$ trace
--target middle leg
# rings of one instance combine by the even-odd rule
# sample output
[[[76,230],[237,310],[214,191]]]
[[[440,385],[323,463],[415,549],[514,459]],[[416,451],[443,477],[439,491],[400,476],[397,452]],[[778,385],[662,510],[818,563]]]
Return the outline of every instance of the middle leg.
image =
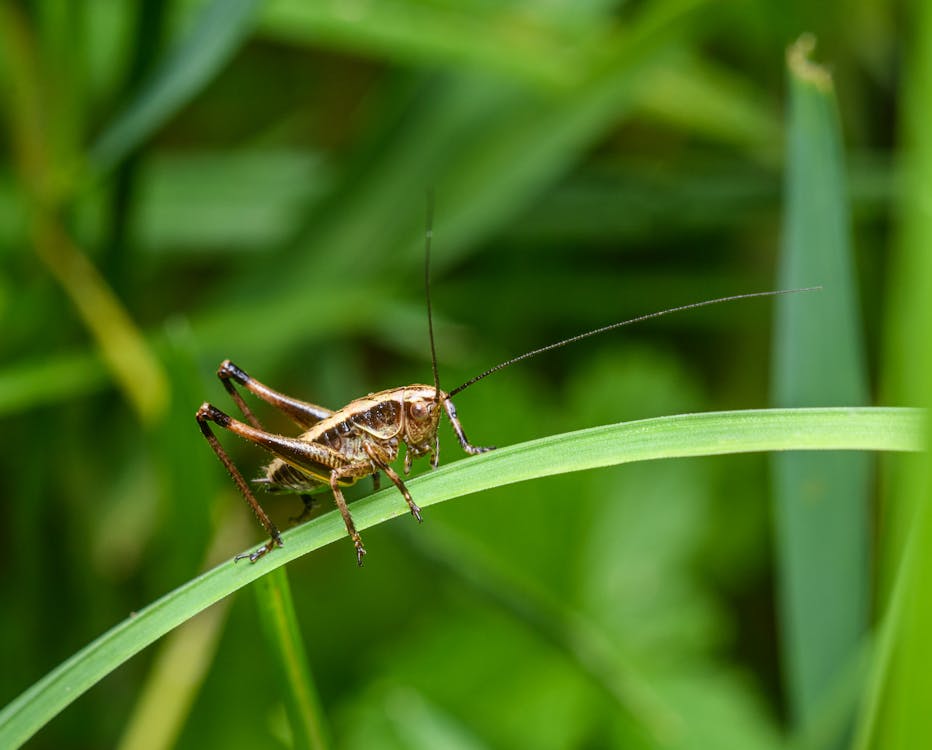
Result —
[[[411,496],[409,491],[401,478],[393,468],[379,456],[376,453],[369,445],[365,445],[365,450],[376,467],[384,472],[402,494],[406,501],[412,514],[420,523],[422,519],[419,508]]]
[[[340,479],[353,479],[373,473],[376,469],[370,462],[361,462],[360,463],[350,464],[333,470],[330,475],[330,485],[335,503],[343,518],[347,531],[355,546],[357,557],[357,563],[361,568],[366,551],[361,538],[357,530],[340,485]]]

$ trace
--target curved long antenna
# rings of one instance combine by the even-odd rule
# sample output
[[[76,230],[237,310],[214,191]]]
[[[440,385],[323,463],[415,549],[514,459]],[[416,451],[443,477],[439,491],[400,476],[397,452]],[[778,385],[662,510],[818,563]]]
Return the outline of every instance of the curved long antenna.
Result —
[[[435,389],[435,403],[440,403],[440,392],[439,377],[432,317],[432,309],[430,289],[430,256],[433,226],[434,200],[434,193],[432,188],[427,191],[427,206],[425,232],[425,289],[432,367]]]
[[[452,390],[446,395],[450,398],[490,375],[513,364],[551,350],[628,325],[678,312],[721,303],[751,298],[781,295],[822,290],[821,285],[803,288],[740,294],[683,305],[643,315],[627,320],[607,325],[522,354],[499,364],[472,378]]]

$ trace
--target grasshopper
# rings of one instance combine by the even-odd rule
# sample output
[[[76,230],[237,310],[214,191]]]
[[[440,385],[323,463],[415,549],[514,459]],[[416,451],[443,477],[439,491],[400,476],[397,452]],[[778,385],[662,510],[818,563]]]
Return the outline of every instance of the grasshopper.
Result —
[[[403,463],[404,475],[410,474],[413,459],[428,455],[432,470],[439,465],[438,426],[444,412],[463,450],[472,456],[495,449],[472,445],[467,438],[451,398],[497,371],[534,356],[627,325],[694,308],[743,299],[817,290],[817,287],[740,294],[683,305],[613,323],[516,356],[489,369],[447,392],[440,388],[430,300],[430,263],[431,223],[429,210],[425,241],[425,290],[434,385],[416,384],[392,388],[364,396],[335,411],[279,393],[251,377],[228,359],[218,367],[218,378],[248,422],[241,422],[205,401],[196,413],[197,422],[208,443],[226,468],[270,539],[253,552],[236,555],[235,560],[247,558],[253,563],[284,542],[279,531],[213,433],[210,422],[268,451],[274,457],[256,481],[270,491],[285,491],[300,494],[305,504],[304,518],[311,506],[309,493],[329,487],[355,547],[357,563],[361,566],[366,552],[341,489],[371,475],[377,490],[382,471],[401,492],[413,516],[421,523],[421,512],[398,473],[392,468],[403,442],[406,448]],[[304,431],[294,438],[265,431],[237,390],[238,385],[282,412]]]

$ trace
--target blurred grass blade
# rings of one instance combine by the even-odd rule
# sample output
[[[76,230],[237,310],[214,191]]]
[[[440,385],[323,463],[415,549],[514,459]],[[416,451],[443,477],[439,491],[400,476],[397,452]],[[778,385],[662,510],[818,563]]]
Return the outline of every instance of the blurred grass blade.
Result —
[[[902,686],[897,684],[891,684],[889,694],[883,692],[887,686],[900,629],[903,625],[907,602],[906,597],[908,589],[915,585],[914,579],[917,574],[915,559],[919,551],[920,527],[917,523],[908,534],[902,552],[899,547],[887,557],[899,559],[884,562],[888,564],[899,563],[892,588],[886,599],[884,613],[875,627],[872,647],[870,668],[861,697],[861,704],[852,746],[856,750],[868,750],[872,747],[886,747],[882,742],[875,742],[875,736],[878,732],[878,720],[884,699],[890,696],[896,696]],[[891,740],[891,746],[897,746],[898,730],[887,724],[881,727]],[[927,460],[928,450],[923,453],[910,456],[916,468]],[[888,721],[893,714],[885,716]]]
[[[915,451],[920,447],[925,415],[918,410],[887,408],[838,408],[834,409],[767,410],[680,415],[605,426],[547,437],[456,462],[408,482],[421,508],[490,488],[541,477],[643,460],[779,450],[854,450]],[[33,685],[0,712],[0,747],[18,747],[86,690],[152,642],[217,601],[297,557],[345,537],[345,526],[335,510],[284,534],[286,546],[255,565],[225,563],[182,586],[115,626]],[[360,531],[409,512],[392,487],[353,503],[353,516]],[[347,565],[353,557],[348,548]]]
[[[280,567],[258,581],[254,589],[265,636],[280,676],[292,732],[292,747],[298,750],[325,750],[329,745],[324,717],[310,669],[308,658],[294,608],[290,587],[285,569]]]
[[[803,407],[866,403],[867,391],[856,294],[850,256],[849,224],[842,149],[832,81],[828,73],[807,59],[815,43],[811,37],[803,37],[787,51],[790,99],[783,236],[778,285],[823,284],[823,292],[788,304],[777,301],[773,367],[773,401],[778,407]],[[848,453],[788,454],[773,455],[773,468],[783,659],[793,720],[800,728],[815,720],[819,706],[857,650],[866,631],[869,594],[868,504],[872,456]]]
[[[891,498],[884,510],[882,583],[893,593],[881,597],[886,604],[884,631],[889,628],[891,649],[879,652],[867,695],[859,748],[901,750],[932,745],[932,719],[927,702],[932,689],[932,575],[932,467],[927,454],[910,461],[897,461],[892,468]],[[932,404],[932,173],[932,141],[928,136],[932,107],[932,4],[917,2],[908,4],[908,45],[905,50],[903,97],[900,111],[903,177],[897,248],[890,286],[891,313],[886,325],[890,365],[887,374],[890,396],[895,403]],[[932,434],[926,433],[926,445],[932,445]]]
[[[0,9],[0,47],[7,54],[11,77],[16,81],[10,92],[0,88],[0,93],[7,95],[19,171],[30,204],[33,241],[36,253],[71,300],[84,324],[95,339],[105,363],[143,421],[153,422],[162,415],[167,404],[168,391],[164,372],[126,309],[100,273],[63,225],[61,215],[61,187],[51,159],[54,147],[49,141],[48,115],[39,94],[46,86],[33,32],[26,20],[13,6],[3,5]]]
[[[672,57],[666,65],[650,70],[639,83],[638,107],[641,112],[665,125],[672,125],[688,132],[701,134],[726,143],[731,143],[763,153],[773,151],[778,144],[782,132],[778,115],[770,106],[758,88],[750,81],[721,66],[717,65],[692,54],[683,53]]]
[[[350,12],[339,2],[305,2],[301,0],[272,0],[265,4],[261,16],[261,28],[268,35],[346,51],[374,55],[405,63],[464,65],[512,76],[539,86],[568,87],[585,71],[589,61],[586,52],[590,48],[585,27],[546,19],[546,4],[529,13],[530,8],[517,10],[504,4],[472,4],[468,11],[454,4],[387,1],[359,5]]]
[[[315,200],[328,192],[332,178],[322,154],[290,148],[248,148],[231,154],[192,150],[152,156],[146,160],[145,180],[139,187],[135,232],[142,252],[153,254],[171,252],[189,255],[195,247],[198,253],[232,255],[245,251],[265,253],[287,240]]]
[[[28,362],[18,363],[0,371],[0,417],[23,412],[35,407],[83,396],[96,391],[108,382],[107,374],[98,356],[88,352],[42,356],[44,357]]]
[[[147,85],[117,118],[98,137],[91,147],[88,156],[93,170],[107,172],[138,147],[196,95],[227,63],[251,31],[259,0],[214,0],[200,11],[192,26],[170,51]]]
[[[569,90],[546,97],[531,94],[508,83],[474,75],[453,75],[430,88],[430,105],[371,158],[361,188],[358,175],[352,175],[336,208],[312,228],[290,257],[287,278],[271,265],[256,269],[249,282],[253,306],[219,313],[218,321],[248,312],[257,326],[274,330],[281,346],[294,344],[294,336],[282,322],[288,320],[282,309],[290,299],[305,301],[308,279],[353,277],[357,284],[379,276],[387,265],[396,277],[403,262],[412,268],[421,263],[423,220],[419,211],[398,211],[398,195],[421,195],[427,185],[435,185],[438,198],[434,235],[443,238],[444,252],[436,254],[436,267],[452,265],[466,248],[475,247],[563,174],[608,128],[615,127],[632,102],[638,76],[661,60],[662,54],[688,27],[686,20],[704,4],[704,0],[665,0],[642,9],[623,33],[606,40],[599,54],[599,63],[581,83]],[[375,245],[383,249],[374,257],[372,251]]]
[[[169,396],[167,380],[163,369],[142,333],[99,271],[61,228],[49,220],[37,229],[36,251],[69,297],[100,348],[102,358],[132,405],[143,420],[149,423],[155,422],[164,414]]]

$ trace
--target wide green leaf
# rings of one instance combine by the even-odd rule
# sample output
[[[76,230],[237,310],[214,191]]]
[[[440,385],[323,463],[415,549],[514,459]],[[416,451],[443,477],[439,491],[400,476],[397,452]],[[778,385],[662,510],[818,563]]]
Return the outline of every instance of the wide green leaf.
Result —
[[[776,407],[797,407],[867,403],[865,364],[852,265],[843,149],[832,80],[827,71],[808,60],[815,40],[805,36],[787,52],[790,98],[783,234],[778,285],[823,284],[822,292],[787,304],[777,299],[773,366],[773,400]],[[776,530],[776,555],[780,586],[780,621],[785,644],[783,652],[790,705],[796,723],[803,726],[815,720],[830,691],[855,654],[866,631],[870,585],[868,538],[871,455],[846,453],[784,453],[773,456]]]

